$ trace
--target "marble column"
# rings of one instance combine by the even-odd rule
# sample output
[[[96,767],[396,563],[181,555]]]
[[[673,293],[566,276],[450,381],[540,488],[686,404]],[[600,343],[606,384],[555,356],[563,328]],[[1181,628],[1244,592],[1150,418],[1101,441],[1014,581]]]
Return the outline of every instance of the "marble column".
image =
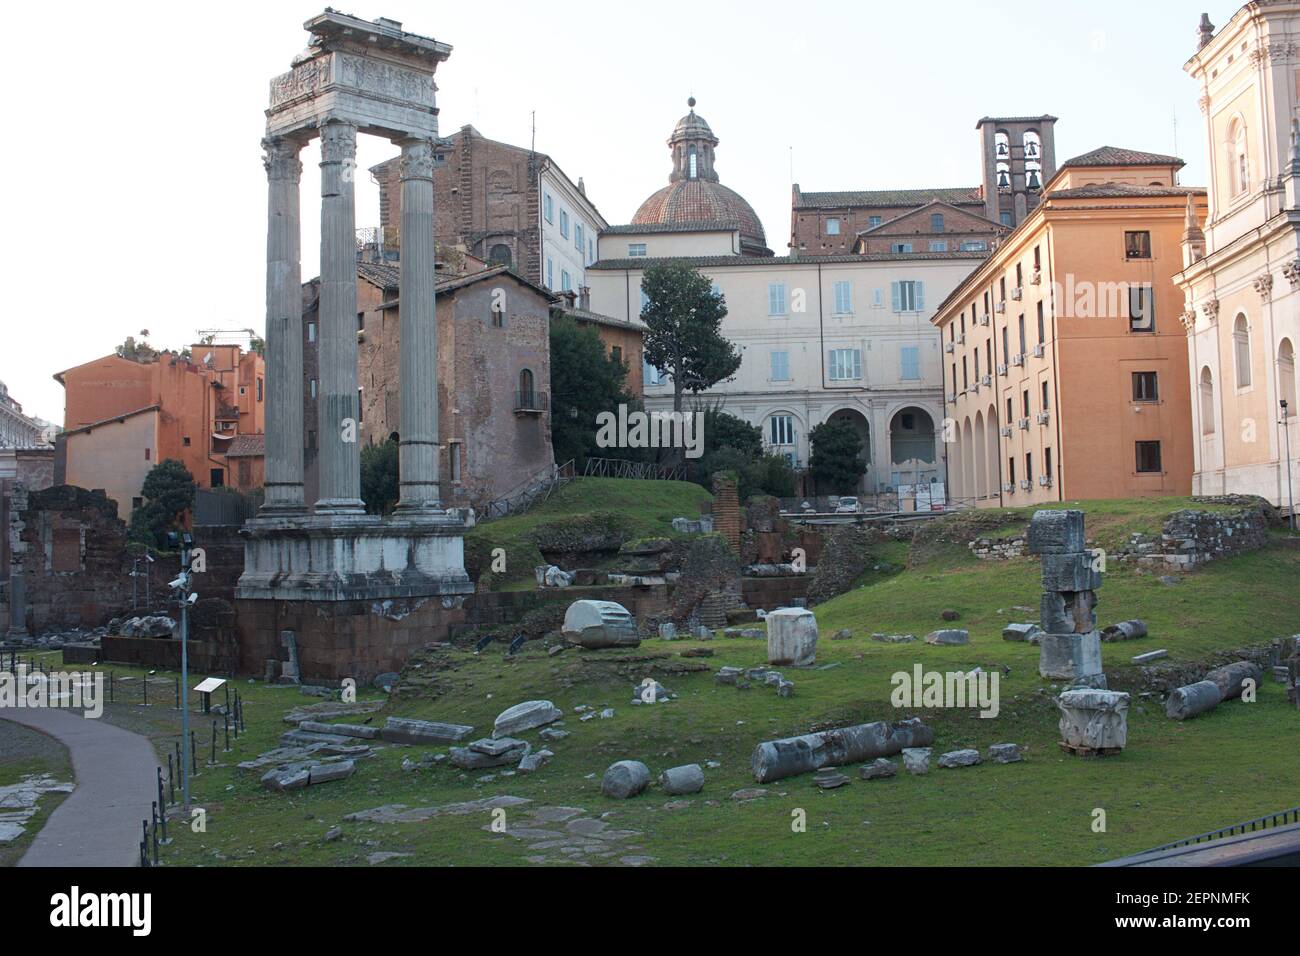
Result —
[[[263,514],[300,514],[306,511],[303,488],[303,378],[299,192],[302,167],[299,156],[302,144],[288,139],[277,138],[263,140],[269,189],[266,288],[266,349],[265,500],[261,510]]]
[[[356,125],[332,121],[321,125],[321,254],[319,312],[319,499],[315,504],[316,514],[362,514],[365,508],[360,496],[360,457],[361,426],[358,389],[357,312],[357,272],[355,226]]]
[[[439,506],[439,463],[437,385],[437,333],[435,299],[435,246],[433,168],[433,142],[427,138],[402,141],[399,170],[401,183],[400,364],[400,500],[397,507],[400,512],[436,510]]]

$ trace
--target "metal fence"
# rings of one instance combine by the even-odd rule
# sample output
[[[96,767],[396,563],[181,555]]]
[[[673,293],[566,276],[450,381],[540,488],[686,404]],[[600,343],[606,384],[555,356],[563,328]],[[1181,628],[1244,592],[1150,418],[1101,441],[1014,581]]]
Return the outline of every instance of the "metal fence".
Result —
[[[196,489],[193,517],[195,526],[238,526],[257,515],[264,499],[264,492],[261,488],[251,492],[242,492],[231,490],[220,491],[208,489]]]
[[[1300,822],[1300,807],[1294,807],[1282,811],[1162,845],[1143,852],[1152,853],[1170,850],[1243,834],[1287,825]]]
[[[648,480],[680,481],[686,479],[686,464],[666,465],[650,462],[640,462],[618,459],[590,458],[585,461],[582,477],[603,477]]]

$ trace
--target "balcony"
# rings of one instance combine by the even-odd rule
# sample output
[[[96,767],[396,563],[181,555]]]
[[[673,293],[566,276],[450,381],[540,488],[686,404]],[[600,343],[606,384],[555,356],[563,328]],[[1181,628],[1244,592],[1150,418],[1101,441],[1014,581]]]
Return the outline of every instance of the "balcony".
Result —
[[[516,392],[514,411],[517,416],[539,416],[549,411],[549,396],[544,392],[532,390]]]

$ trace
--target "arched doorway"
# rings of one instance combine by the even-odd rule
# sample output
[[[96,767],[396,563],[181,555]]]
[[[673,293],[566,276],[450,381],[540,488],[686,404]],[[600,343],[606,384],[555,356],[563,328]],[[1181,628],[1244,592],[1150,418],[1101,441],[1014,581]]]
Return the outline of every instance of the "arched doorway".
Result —
[[[844,408],[834,412],[828,417],[827,421],[842,422],[848,424],[854,429],[861,443],[861,448],[857,459],[864,464],[865,469],[856,491],[862,492],[867,484],[870,476],[871,460],[871,443],[870,426],[865,416],[858,409]]]
[[[982,412],[977,412],[974,425],[975,479],[974,495],[979,499],[984,499],[988,497],[989,491],[987,481],[988,468],[987,463],[987,452],[986,423]]]
[[[934,421],[928,412],[918,407],[908,406],[897,411],[891,419],[889,431],[890,463],[890,485],[896,488],[902,485],[928,484],[941,479],[936,451],[936,435]],[[963,448],[961,456],[963,460],[970,457]]]
[[[990,405],[987,410],[985,420],[986,440],[987,476],[989,495],[994,498],[998,497],[1000,492],[999,459],[1000,455],[997,416],[994,406]]]

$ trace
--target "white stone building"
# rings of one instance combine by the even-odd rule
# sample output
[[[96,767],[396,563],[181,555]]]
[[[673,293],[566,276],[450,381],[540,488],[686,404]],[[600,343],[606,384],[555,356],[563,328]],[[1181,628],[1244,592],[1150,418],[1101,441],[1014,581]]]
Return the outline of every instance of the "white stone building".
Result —
[[[1296,347],[1300,340],[1300,88],[1300,2],[1279,1],[1244,5],[1217,34],[1206,16],[1202,19],[1200,48],[1184,67],[1200,86],[1209,173],[1209,207],[1205,226],[1189,221],[1184,240],[1184,271],[1173,278],[1184,292],[1194,443],[1194,494],[1246,493],[1260,495],[1285,508],[1292,498],[1287,481],[1300,482],[1300,427],[1297,423]]]
[[[649,197],[628,225],[608,228],[600,236],[597,262],[588,271],[592,309],[615,318],[635,319],[642,308],[641,277],[648,264],[667,259],[683,260],[711,279],[729,309],[721,330],[742,352],[742,365],[734,377],[697,396],[761,428],[766,445],[802,469],[808,464],[810,430],[831,418],[849,419],[862,437],[868,468],[859,490],[866,493],[896,490],[900,484],[943,482],[941,341],[930,321],[935,309],[988,253],[981,251],[820,256],[774,257],[767,248],[762,224],[745,199],[720,184],[712,162],[718,139],[693,109],[676,126],[669,143],[675,162],[669,185]],[[649,367],[645,371],[645,405],[652,411],[672,408],[672,382]]]
[[[57,431],[52,430],[48,423],[24,415],[20,404],[10,396],[6,385],[0,381],[0,448],[12,449],[45,447],[52,443],[51,433],[57,436]]]
[[[544,157],[539,172],[541,219],[540,226],[541,244],[542,284],[553,292],[576,291],[586,285],[586,270],[596,258],[598,236],[607,223],[587,196],[582,179],[575,185],[549,157]]]

